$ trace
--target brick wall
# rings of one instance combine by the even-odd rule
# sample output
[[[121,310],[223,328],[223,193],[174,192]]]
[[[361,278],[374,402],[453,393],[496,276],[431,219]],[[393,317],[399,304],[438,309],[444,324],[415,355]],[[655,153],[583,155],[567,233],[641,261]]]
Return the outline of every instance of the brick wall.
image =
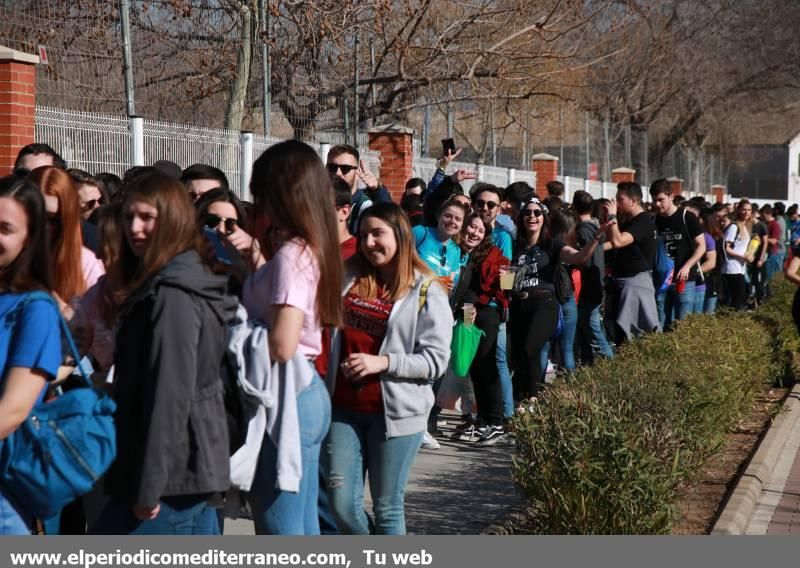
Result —
[[[0,47],[0,175],[7,175],[12,169],[15,158],[21,147],[34,142],[34,115],[36,98],[35,79],[37,57]]]
[[[379,152],[381,156],[380,181],[386,186],[395,202],[399,202],[404,191],[406,181],[413,176],[413,130],[407,127],[392,125],[372,128],[368,133],[370,150]]]

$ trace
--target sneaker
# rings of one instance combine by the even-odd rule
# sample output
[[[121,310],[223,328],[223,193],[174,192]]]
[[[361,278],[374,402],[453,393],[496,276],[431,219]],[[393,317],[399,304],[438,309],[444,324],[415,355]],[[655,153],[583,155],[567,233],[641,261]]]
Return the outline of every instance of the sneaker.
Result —
[[[437,428],[444,426],[447,426],[448,424],[447,420],[446,420],[442,418],[438,418],[436,424]]]
[[[490,426],[485,430],[475,444],[477,446],[486,446],[495,444],[507,434],[502,426]]]
[[[433,450],[440,449],[440,445],[438,441],[429,433],[425,431],[421,447],[421,448],[426,449]]]
[[[451,437],[455,440],[470,442],[476,441],[480,437],[482,428],[479,428],[472,424],[467,426],[463,429],[457,432]]]
[[[469,429],[470,428],[474,428],[475,424],[475,422],[471,420],[469,420],[457,425],[455,429],[456,429],[457,432],[462,432]]]

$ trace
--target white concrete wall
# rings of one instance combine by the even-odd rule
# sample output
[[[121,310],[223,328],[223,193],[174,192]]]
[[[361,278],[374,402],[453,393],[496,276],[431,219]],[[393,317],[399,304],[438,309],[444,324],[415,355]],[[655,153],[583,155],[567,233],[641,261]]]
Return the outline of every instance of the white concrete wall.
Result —
[[[788,192],[788,200],[794,203],[800,203],[800,133],[789,143],[789,164],[788,181],[789,185]]]

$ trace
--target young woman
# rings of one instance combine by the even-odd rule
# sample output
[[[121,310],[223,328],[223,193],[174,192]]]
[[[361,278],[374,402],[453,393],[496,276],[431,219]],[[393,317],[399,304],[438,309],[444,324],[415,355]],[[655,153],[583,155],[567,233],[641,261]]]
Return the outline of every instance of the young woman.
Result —
[[[792,317],[800,335],[800,248],[800,244],[792,244],[791,248],[792,256],[786,268],[785,273],[786,278],[793,284],[798,287],[793,299],[792,308]]]
[[[574,345],[578,321],[578,310],[575,292],[570,274],[571,268],[562,263],[556,270],[554,277],[560,278],[561,294],[560,303],[562,318],[562,331],[555,343],[559,349],[561,367],[567,371],[574,371],[576,367],[574,351]],[[568,212],[561,210],[555,210],[548,215],[553,238],[560,240],[573,247],[577,247],[575,228],[575,218]],[[542,350],[540,362],[541,368],[546,371],[550,352],[550,342],[545,342]]]
[[[704,231],[706,246],[706,252],[701,262],[700,271],[704,276],[703,285],[696,285],[696,291],[694,313],[703,314],[711,314],[715,312],[717,303],[722,290],[722,278],[719,268],[724,240],[717,216],[709,207],[700,211],[699,218]]]
[[[244,208],[241,202],[232,191],[221,188],[217,188],[203,194],[195,204],[201,227],[214,230],[222,237],[228,240],[240,253],[247,264],[248,270],[255,270],[264,265],[265,259],[262,254],[259,242],[246,231],[247,221]]]
[[[752,233],[752,205],[748,200],[743,199],[736,205],[736,220],[728,225],[724,231],[724,251],[725,261],[722,267],[722,271],[729,297],[728,305],[738,310],[744,310],[747,300],[747,288],[745,276],[747,264],[754,260],[753,255],[747,252]]]
[[[321,354],[321,327],[340,327],[342,306],[340,293],[342,273],[332,186],[327,172],[315,151],[304,143],[291,140],[270,147],[254,164],[251,186],[262,237],[263,250],[274,251],[269,262],[249,278],[244,287],[243,303],[251,317],[263,321],[269,329],[269,352],[271,361],[285,363],[300,355],[306,359],[310,370],[307,381],[300,376],[289,378],[296,393],[295,428],[299,425],[299,439],[302,475],[299,481],[287,479],[276,444],[268,434],[264,436],[254,480],[249,493],[257,534],[320,534],[317,511],[320,449],[330,423],[330,395],[315,368],[313,360]]]
[[[226,344],[226,325],[235,313],[236,301],[224,294],[228,278],[213,274],[201,260],[195,212],[183,185],[175,179],[151,168],[130,181],[122,207],[124,237],[120,245],[120,260],[110,267],[109,286],[120,317],[116,340],[114,394],[117,405],[117,456],[105,479],[105,491],[112,499],[95,524],[94,532],[106,534],[219,534],[215,505],[229,485],[229,454],[226,417],[220,378],[221,363]]]
[[[451,198],[442,205],[437,216],[437,227],[417,226],[413,228],[416,249],[419,256],[437,276],[441,277],[443,283],[451,289],[456,282],[461,266],[461,251],[456,241],[460,233],[467,211],[464,205],[455,199]]]
[[[469,282],[462,282],[458,290],[465,289],[464,297],[455,299],[457,308],[466,303],[473,305],[475,310],[475,324],[484,334],[480,341],[477,352],[470,368],[470,376],[473,383],[478,407],[478,424],[467,424],[454,438],[465,441],[475,441],[478,446],[492,445],[505,435],[503,423],[504,414],[502,393],[498,368],[496,362],[497,341],[501,320],[509,305],[499,283],[501,267],[508,266],[509,261],[498,247],[493,244],[491,226],[484,222],[476,212],[467,216],[459,241],[466,258],[466,270],[462,275]],[[462,312],[463,317],[470,317],[466,312]]]
[[[65,317],[70,320],[79,300],[88,289],[92,287],[105,272],[103,265],[92,251],[82,245],[81,226],[81,212],[78,194],[72,178],[62,169],[51,166],[39,167],[31,173],[29,178],[38,185],[44,195],[47,225],[50,248],[50,269],[54,279],[54,292],[62,302],[66,303],[62,308]]]
[[[513,344],[515,374],[514,381],[515,399],[520,400],[537,395],[544,381],[544,370],[541,366],[540,353],[544,344],[550,340],[558,324],[558,304],[555,296],[554,279],[557,263],[562,262],[575,266],[582,266],[593,253],[606,227],[600,228],[592,242],[578,251],[551,235],[547,211],[538,198],[532,198],[523,206],[518,224],[518,252],[512,266],[517,266],[511,312],[511,337]]]
[[[48,253],[44,201],[41,193],[36,184],[18,177],[11,176],[0,179],[0,316],[6,323],[0,327],[5,336],[0,340],[6,348],[0,352],[1,367],[0,384],[0,441],[4,440],[14,432],[28,416],[36,403],[42,399],[47,382],[55,378],[61,361],[61,348],[59,314],[52,303],[45,301],[31,301],[21,307],[20,303],[28,292],[36,290],[51,291],[50,265],[48,261]],[[25,510],[24,504],[4,494],[0,485],[0,535],[30,535],[33,522],[32,515]]]
[[[405,534],[404,497],[409,470],[419,449],[434,398],[430,383],[444,374],[448,363],[453,320],[446,293],[414,251],[414,242],[409,222],[399,206],[391,203],[379,203],[367,209],[361,216],[358,253],[349,261],[344,294],[344,325],[334,344],[329,374],[336,377],[331,428],[325,446],[326,470],[328,474],[328,494],[339,531],[345,534],[368,534],[370,530],[363,504],[365,473],[369,478],[376,534]]]

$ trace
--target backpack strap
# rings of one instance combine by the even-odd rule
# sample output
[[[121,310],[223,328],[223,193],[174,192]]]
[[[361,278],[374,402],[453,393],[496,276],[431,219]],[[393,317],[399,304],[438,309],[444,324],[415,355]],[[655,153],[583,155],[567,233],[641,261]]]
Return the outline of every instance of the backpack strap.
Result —
[[[431,278],[427,280],[423,281],[422,285],[420,289],[419,301],[419,305],[418,312],[421,312],[425,305],[427,298],[428,289],[433,281]]]
[[[51,294],[44,291],[35,290],[26,294],[25,298],[19,302],[17,309],[21,312],[24,307],[31,302],[36,300],[40,300],[48,302],[55,308],[59,321],[62,336],[66,339],[71,355],[75,361],[76,366],[87,385],[91,388],[92,384],[81,363],[81,358],[73,339],[67,323],[63,317],[57,304]]]

